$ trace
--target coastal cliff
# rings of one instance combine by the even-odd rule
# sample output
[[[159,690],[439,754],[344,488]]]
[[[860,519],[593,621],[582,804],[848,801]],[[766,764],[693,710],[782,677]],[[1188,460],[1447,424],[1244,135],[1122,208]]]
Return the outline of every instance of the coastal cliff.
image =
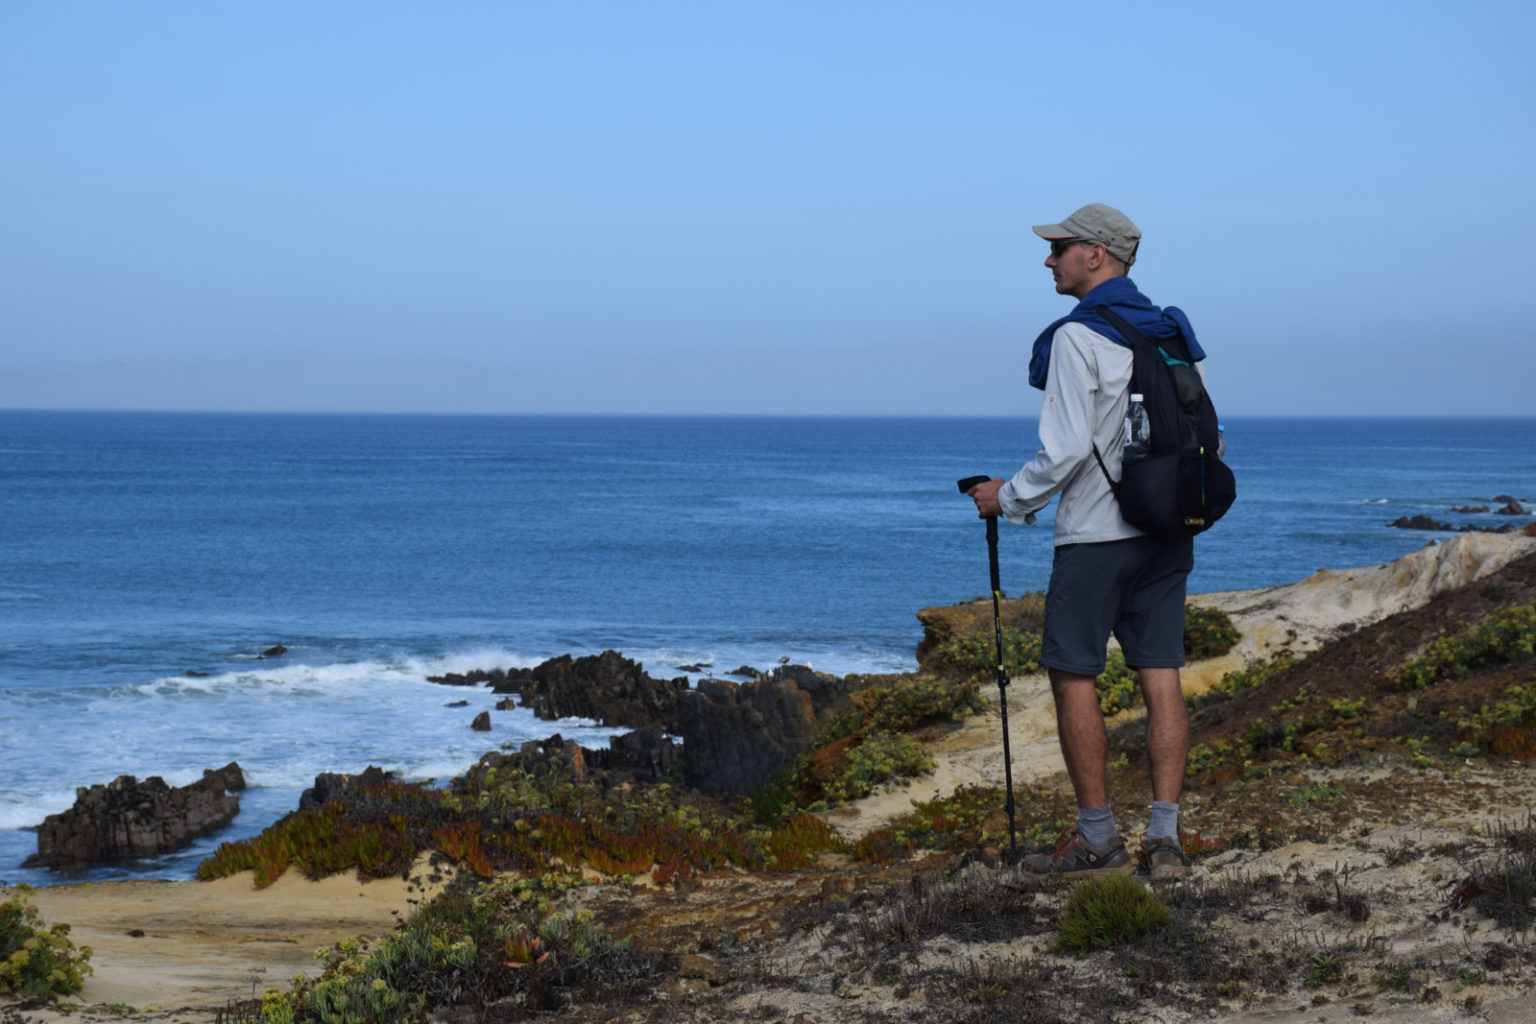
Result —
[[[1241,636],[1229,652],[1186,671],[1198,744],[1184,803],[1195,877],[1156,892],[1173,917],[1154,937],[1076,956],[1055,948],[1070,888],[1030,882],[1010,871],[1003,855],[1000,728],[995,705],[957,722],[930,722],[911,733],[933,760],[929,774],[812,814],[777,819],[804,832],[777,865],[702,867],[686,858],[639,868],[617,863],[627,799],[653,800],[635,783],[594,793],[587,813],[607,822],[608,847],[572,881],[544,890],[508,873],[479,883],[466,845],[433,866],[413,862],[395,905],[351,918],[332,934],[385,936],[423,887],[451,880],[479,906],[515,908],[527,941],[476,989],[435,1005],[434,1019],[519,1019],[538,1006],[554,1020],[1013,1021],[1157,1020],[1298,1021],[1336,1014],[1388,1021],[1521,1020],[1528,1009],[1536,907],[1517,885],[1536,878],[1531,740],[1536,722],[1529,649],[1466,655],[1507,623],[1517,637],[1536,596],[1536,538],[1466,534],[1383,566],[1321,572],[1287,587],[1194,597],[1190,603],[1225,610]],[[276,934],[313,886],[288,871],[267,889],[253,890],[249,871],[217,882],[68,886],[37,893],[38,907],[96,948],[97,975],[80,995],[87,1002],[198,1006],[185,1020],[254,1020],[249,967],[267,966],[276,983],[307,959],[234,928],[222,945],[204,899],[182,901],[177,893],[218,893],[230,912],[256,921],[266,906]],[[1008,691],[1018,818],[1027,843],[1041,842],[1070,812],[1044,680],[1020,674]],[[1144,823],[1146,793],[1138,711],[1112,718],[1113,797],[1129,832]],[[652,803],[651,823],[707,812],[685,803]],[[796,860],[814,821],[832,827],[820,851]],[[334,953],[333,968],[371,972],[366,953]],[[180,989],[147,990],[146,981],[171,963]],[[552,842],[559,800],[586,799],[555,793],[541,839]],[[400,883],[327,880],[359,894]],[[588,960],[575,956],[576,920],[585,921]],[[488,792],[482,785],[455,793],[459,805]]]

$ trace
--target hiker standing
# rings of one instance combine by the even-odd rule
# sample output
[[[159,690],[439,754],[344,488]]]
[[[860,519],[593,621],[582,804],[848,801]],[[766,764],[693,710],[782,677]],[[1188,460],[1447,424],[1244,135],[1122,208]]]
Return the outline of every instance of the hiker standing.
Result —
[[[1154,803],[1140,858],[1154,878],[1181,877],[1191,870],[1179,837],[1178,811],[1189,746],[1189,725],[1180,685],[1186,581],[1193,564],[1192,537],[1162,539],[1145,534],[1124,520],[1109,478],[1119,478],[1133,367],[1130,344],[1096,309],[1105,305],[1153,340],[1181,333],[1193,361],[1204,357],[1181,310],[1156,307],[1126,275],[1135,258],[1142,233],[1122,212],[1094,203],[1053,224],[1033,227],[1051,246],[1044,265],[1051,270],[1057,292],[1080,300],[1071,313],[1047,327],[1035,341],[1029,368],[1030,385],[1044,392],[1039,421],[1040,450],[1011,480],[993,479],[969,490],[982,518],[1003,516],[1016,523],[1028,522],[1058,494],[1053,565],[1046,597],[1041,662],[1047,667],[1056,709],[1060,745],[1079,808],[1077,829],[1053,852],[1024,858],[1027,873],[1071,877],[1132,873],[1137,867],[1117,829],[1108,794],[1108,738],[1094,679],[1104,671],[1109,634],[1117,636],[1127,664],[1136,669],[1147,709],[1147,739]]]

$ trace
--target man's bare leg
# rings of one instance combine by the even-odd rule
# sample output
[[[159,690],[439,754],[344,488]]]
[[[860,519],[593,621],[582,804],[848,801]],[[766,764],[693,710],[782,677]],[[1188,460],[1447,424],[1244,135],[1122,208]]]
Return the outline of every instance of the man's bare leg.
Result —
[[[1136,865],[1115,826],[1107,788],[1108,738],[1093,679],[1053,669],[1049,672],[1056,708],[1060,746],[1079,806],[1076,832],[1052,853],[1027,856],[1021,863],[1022,870],[1033,875],[1073,878],[1131,874]]]
[[[1180,686],[1179,670],[1175,668],[1142,668],[1138,674],[1148,712],[1146,733],[1154,800],[1146,838],[1142,848],[1141,857],[1152,879],[1159,880],[1187,877],[1192,871],[1190,859],[1183,851],[1179,823],[1179,803],[1189,750],[1189,721]]]
[[[1107,781],[1108,737],[1093,678],[1069,673],[1052,668],[1049,673],[1055,704],[1060,745],[1079,808],[1088,809],[1104,807],[1109,803]]]
[[[1142,668],[1137,671],[1147,710],[1146,738],[1154,800],[1170,804],[1179,804],[1186,769],[1190,742],[1189,720],[1180,685],[1180,671],[1176,668]]]

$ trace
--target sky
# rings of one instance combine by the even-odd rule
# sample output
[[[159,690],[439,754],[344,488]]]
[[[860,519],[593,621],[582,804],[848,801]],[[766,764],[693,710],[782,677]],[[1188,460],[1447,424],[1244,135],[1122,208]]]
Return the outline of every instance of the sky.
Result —
[[[1036,415],[1040,399],[1024,379],[1032,340],[1074,301],[1055,294],[1032,228],[1094,201],[1122,208],[1145,233],[1133,279],[1154,301],[1186,310],[1206,351],[1209,386],[1223,415],[1532,415],[1532,279],[1536,263],[1536,4],[1517,2],[1058,3],[744,2],[157,2],[6,0],[0,21],[0,408],[525,413]]]

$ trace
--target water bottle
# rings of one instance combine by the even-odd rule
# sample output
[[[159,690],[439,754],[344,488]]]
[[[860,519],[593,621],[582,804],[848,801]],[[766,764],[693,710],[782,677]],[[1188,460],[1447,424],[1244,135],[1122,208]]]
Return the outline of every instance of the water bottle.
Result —
[[[1144,458],[1150,453],[1150,429],[1147,411],[1144,404],[1143,394],[1131,393],[1129,400],[1129,405],[1125,423],[1123,459],[1135,460]]]
[[[1226,446],[1224,431],[1224,425],[1218,423],[1218,439],[1216,452],[1217,458],[1224,458]]]

